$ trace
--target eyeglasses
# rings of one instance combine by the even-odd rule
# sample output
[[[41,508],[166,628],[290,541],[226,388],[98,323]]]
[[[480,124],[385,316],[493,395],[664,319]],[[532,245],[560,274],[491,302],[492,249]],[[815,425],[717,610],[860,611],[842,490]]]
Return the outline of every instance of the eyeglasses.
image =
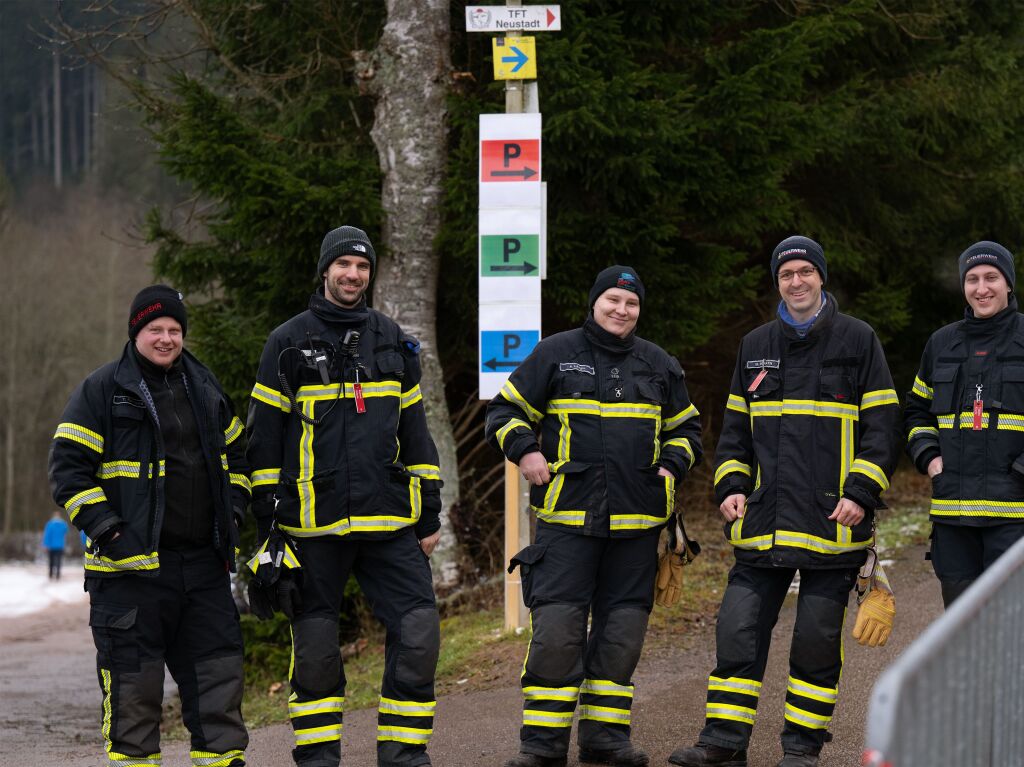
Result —
[[[791,282],[797,274],[803,280],[810,279],[818,270],[812,266],[807,266],[795,271],[790,270],[780,272],[778,275],[779,282]]]

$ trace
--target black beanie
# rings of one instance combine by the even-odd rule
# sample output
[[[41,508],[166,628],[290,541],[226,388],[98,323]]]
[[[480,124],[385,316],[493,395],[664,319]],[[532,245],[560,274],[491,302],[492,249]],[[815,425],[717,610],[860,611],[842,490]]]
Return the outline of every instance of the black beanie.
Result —
[[[166,285],[159,284],[147,287],[140,291],[132,301],[129,318],[129,338],[135,339],[139,331],[151,321],[159,317],[170,317],[180,322],[183,338],[187,332],[187,315],[182,294],[178,291]]]
[[[778,273],[782,264],[790,260],[798,259],[807,261],[816,267],[821,276],[823,283],[827,281],[827,267],[824,253],[820,244],[807,237],[796,235],[785,239],[777,245],[773,251],[771,261],[771,273],[774,285],[778,285]]]
[[[376,269],[376,257],[374,249],[365,232],[358,228],[350,226],[342,226],[328,232],[322,242],[318,264],[317,279],[321,280],[331,264],[339,257],[345,255],[352,255],[365,257],[370,261],[371,279]]]
[[[985,264],[993,265],[1003,273],[1011,291],[1014,291],[1015,275],[1014,257],[1006,248],[997,243],[990,241],[981,241],[972,245],[961,254],[958,261],[961,287],[963,287],[967,272],[974,267]]]
[[[597,299],[608,289],[617,288],[633,292],[637,295],[641,305],[644,299],[645,288],[635,269],[629,266],[615,265],[602,270],[597,276],[589,294],[589,307],[593,307]]]

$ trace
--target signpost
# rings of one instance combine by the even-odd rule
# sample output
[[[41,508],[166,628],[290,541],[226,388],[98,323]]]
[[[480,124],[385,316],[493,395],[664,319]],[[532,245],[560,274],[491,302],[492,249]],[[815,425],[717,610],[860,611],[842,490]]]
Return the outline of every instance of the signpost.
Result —
[[[561,11],[558,5],[522,6],[520,0],[507,0],[505,6],[466,6],[466,31],[499,33],[492,43],[494,77],[506,83],[506,114],[480,114],[478,259],[479,313],[479,397],[491,400],[501,389],[511,372],[527,357],[541,339],[541,281],[546,275],[546,191],[542,177],[541,117],[537,95],[537,59],[535,39],[522,33],[561,30]],[[505,483],[505,553],[507,561],[530,542],[528,493],[516,466],[506,460]],[[518,572],[505,578],[505,628],[526,627],[528,619]]]

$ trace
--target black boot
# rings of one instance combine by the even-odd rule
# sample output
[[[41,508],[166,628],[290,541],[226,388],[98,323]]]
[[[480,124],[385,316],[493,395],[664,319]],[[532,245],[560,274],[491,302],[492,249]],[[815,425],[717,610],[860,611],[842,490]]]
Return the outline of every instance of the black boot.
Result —
[[[519,753],[505,763],[505,767],[566,767],[567,763],[567,757],[563,756],[559,757],[547,757],[529,753]]]
[[[818,753],[807,753],[785,752],[783,759],[778,763],[777,767],[818,767],[819,761],[819,757]]]
[[[649,763],[649,757],[644,751],[628,743],[624,748],[612,750],[603,750],[580,748],[579,759],[581,763],[610,765],[617,767],[646,767]]]
[[[699,743],[690,747],[682,747],[676,750],[669,756],[668,761],[672,764],[682,767],[747,767],[747,757],[746,750],[733,750],[713,745]]]

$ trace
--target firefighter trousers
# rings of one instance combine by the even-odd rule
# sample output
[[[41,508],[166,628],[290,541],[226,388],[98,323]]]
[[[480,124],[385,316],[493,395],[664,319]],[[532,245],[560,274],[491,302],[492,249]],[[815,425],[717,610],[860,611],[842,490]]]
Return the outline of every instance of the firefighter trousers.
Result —
[[[435,673],[440,643],[439,619],[435,603],[429,559],[420,548],[412,527],[392,538],[372,540],[331,537],[302,538],[298,543],[302,574],[302,610],[292,623],[293,649],[289,713],[295,737],[294,762],[305,767],[338,767],[340,758],[346,678],[339,648],[339,615],[349,574],[354,575],[374,614],[386,629],[385,662],[378,709],[377,754],[380,767],[412,767],[431,764],[426,749],[433,731]]]
[[[705,725],[698,742],[737,750],[747,748],[754,722],[768,656],[772,632],[788,590],[797,571],[789,568],[759,567],[736,563],[730,572],[728,584],[718,615],[716,637],[717,666],[709,677]],[[828,728],[835,706],[843,660],[843,627],[849,595],[855,583],[857,569],[801,569],[796,621],[792,638],[783,730],[780,737],[784,751],[816,754],[830,738]]]
[[[1024,535],[1024,524],[1016,522],[986,526],[970,526],[935,522],[932,529],[930,558],[937,577],[940,581],[944,606],[947,607],[975,581],[989,567]]]
[[[86,588],[90,596],[90,623],[97,652],[97,674],[102,693],[102,729],[109,765],[160,765],[160,731],[165,663],[176,683],[181,701],[183,722],[191,734],[190,763],[195,767],[237,767],[243,764],[248,738],[241,714],[243,686],[242,634],[225,564],[212,547],[180,550],[160,550],[158,575],[127,574],[112,578],[86,577]]]
[[[606,538],[581,535],[542,524],[537,529],[536,543],[519,552],[512,560],[509,568],[520,567],[524,599],[531,612],[532,636],[521,680],[524,697],[520,752],[559,758],[567,753],[574,712],[579,704],[579,744],[582,749],[613,752],[629,745],[633,694],[632,675],[640,656],[653,599],[657,565],[658,529],[636,538]],[[588,636],[588,614],[592,622]]]

